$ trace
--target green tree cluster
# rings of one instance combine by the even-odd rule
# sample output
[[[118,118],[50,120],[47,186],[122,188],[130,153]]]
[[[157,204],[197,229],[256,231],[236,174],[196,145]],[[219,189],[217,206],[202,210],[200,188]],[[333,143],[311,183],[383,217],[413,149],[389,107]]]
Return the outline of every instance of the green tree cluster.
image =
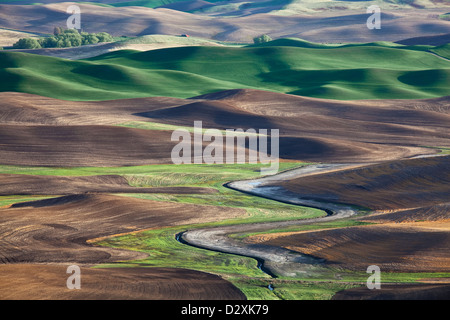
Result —
[[[105,32],[95,33],[79,32],[75,29],[68,29],[64,30],[58,27],[54,28],[54,35],[49,37],[35,38],[23,38],[18,40],[12,47],[16,49],[27,49],[50,48],[60,48],[75,47],[79,46],[113,41],[113,37],[109,34]]]
[[[259,44],[267,42],[272,41],[272,38],[269,36],[265,34],[263,35],[261,35],[257,37],[253,38],[253,40],[255,44]]]

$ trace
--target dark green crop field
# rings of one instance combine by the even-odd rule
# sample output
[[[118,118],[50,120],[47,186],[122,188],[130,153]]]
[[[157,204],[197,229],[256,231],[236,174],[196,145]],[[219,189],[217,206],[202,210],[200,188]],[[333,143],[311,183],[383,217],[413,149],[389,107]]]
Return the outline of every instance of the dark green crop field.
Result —
[[[24,53],[1,51],[0,56],[0,73],[3,80],[0,86],[0,91],[17,91],[68,100],[100,100],[156,96],[165,96],[186,98],[227,89],[248,88],[321,98],[346,100],[361,99],[419,99],[450,95],[450,62],[448,58],[448,45],[439,47],[425,46],[404,46],[387,43],[352,44],[336,46],[315,44],[295,39],[282,39],[258,46],[238,47],[207,47],[201,46],[170,48],[143,52],[131,50],[121,50],[84,60],[75,61]]]

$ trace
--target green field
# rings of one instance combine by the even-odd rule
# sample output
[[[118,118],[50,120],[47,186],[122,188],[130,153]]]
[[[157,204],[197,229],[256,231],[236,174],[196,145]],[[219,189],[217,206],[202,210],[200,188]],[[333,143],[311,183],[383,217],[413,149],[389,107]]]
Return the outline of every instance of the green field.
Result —
[[[450,13],[445,13],[447,14],[443,14],[438,17],[443,20],[450,21]]]
[[[11,91],[24,92],[68,100],[99,100],[156,96],[165,96],[185,98],[228,89],[249,88],[314,97],[349,100],[356,99],[405,99],[441,97],[449,94],[450,72],[450,61],[443,58],[448,54],[448,47],[402,46],[386,43],[352,44],[341,46],[321,46],[298,40],[289,39],[259,46],[239,47],[215,47],[209,46],[181,47],[147,51],[121,50],[85,60],[74,61],[30,54],[4,51],[0,52],[0,74],[3,80],[0,86],[0,91]]]

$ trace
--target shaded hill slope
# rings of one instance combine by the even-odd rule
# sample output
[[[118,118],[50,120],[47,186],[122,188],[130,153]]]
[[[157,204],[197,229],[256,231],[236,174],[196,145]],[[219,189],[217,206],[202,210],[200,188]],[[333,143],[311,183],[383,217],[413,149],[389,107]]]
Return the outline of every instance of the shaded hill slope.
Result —
[[[448,98],[417,100],[367,100],[347,101],[327,100],[255,90],[230,90],[188,99],[160,98],[161,97],[89,102],[65,101],[19,93],[1,93],[0,114],[0,135],[3,145],[0,151],[0,163],[14,165],[89,166],[109,166],[171,163],[171,150],[179,141],[171,141],[172,130],[179,126],[192,129],[195,121],[202,121],[203,128],[230,129],[280,129],[280,157],[284,159],[327,162],[368,162],[406,158],[416,155],[438,153],[437,149],[423,147],[450,147],[448,103]],[[158,128],[155,123],[167,124],[172,126]],[[126,124],[130,127],[117,126]]]
[[[377,210],[413,208],[433,206],[448,202],[448,196],[450,192],[450,156],[440,156],[442,157],[424,158],[387,162],[348,170],[344,170],[295,179],[277,184],[288,190],[303,197],[341,203],[353,204]]]

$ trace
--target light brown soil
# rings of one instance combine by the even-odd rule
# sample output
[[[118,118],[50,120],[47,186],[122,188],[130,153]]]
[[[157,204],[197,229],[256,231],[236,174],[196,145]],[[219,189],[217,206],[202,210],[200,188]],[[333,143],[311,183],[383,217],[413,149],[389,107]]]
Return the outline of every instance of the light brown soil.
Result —
[[[287,16],[264,13],[260,13],[248,15],[246,10],[237,10],[234,17],[214,17],[202,15],[198,15],[162,8],[156,9],[133,7],[108,8],[87,4],[79,3],[83,18],[83,30],[89,32],[101,32],[105,31],[115,36],[126,36],[153,34],[182,35],[180,34],[230,41],[252,43],[253,37],[268,33],[272,38],[289,37],[296,37],[310,41],[330,43],[386,41],[396,41],[415,36],[425,36],[446,33],[450,33],[450,28],[447,22],[436,18],[444,9],[424,10],[411,10],[405,9],[392,11],[388,10],[383,11],[383,28],[374,32],[365,27],[366,14],[360,10],[325,12],[311,12]],[[67,3],[55,3],[43,5],[0,5],[0,27],[35,32],[52,33],[55,26],[64,26],[67,19]]]
[[[420,222],[432,222],[447,221],[450,217],[450,203],[444,203],[428,207],[418,208],[414,209],[404,210],[395,210],[383,212],[383,211],[376,212],[366,217],[361,218],[360,220],[373,223],[386,223],[393,222],[397,223],[410,222],[416,222],[416,226]]]
[[[21,38],[34,38],[38,36],[36,35],[25,32],[16,31],[5,29],[0,29],[0,47],[2,47],[11,46]]]

